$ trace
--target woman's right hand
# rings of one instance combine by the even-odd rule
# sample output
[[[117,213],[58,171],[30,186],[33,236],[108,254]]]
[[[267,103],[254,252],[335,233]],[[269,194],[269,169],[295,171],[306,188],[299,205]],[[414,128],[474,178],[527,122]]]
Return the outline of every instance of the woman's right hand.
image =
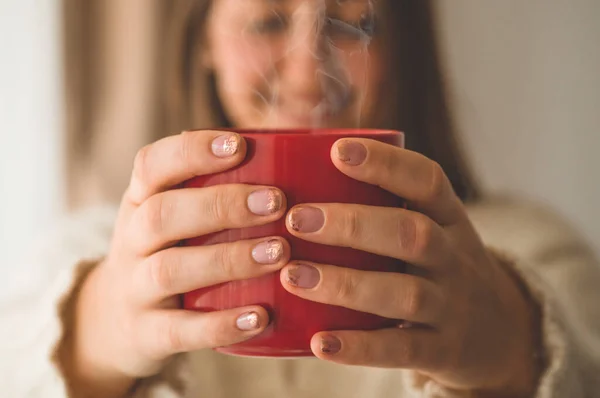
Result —
[[[130,184],[122,201],[109,254],[85,280],[75,308],[74,338],[69,356],[67,377],[77,396],[123,396],[135,380],[158,373],[169,358],[178,353],[234,344],[251,338],[262,332],[269,322],[267,311],[259,305],[217,312],[203,313],[181,310],[180,294],[228,281],[253,278],[280,270],[289,260],[289,245],[283,238],[277,237],[200,247],[179,247],[179,241],[227,229],[255,226],[272,222],[282,217],[287,209],[284,194],[276,188],[242,185],[223,185],[197,189],[172,189],[192,177],[222,172],[239,164],[246,155],[245,141],[238,134],[213,131],[196,131],[163,139],[142,149],[136,158]]]

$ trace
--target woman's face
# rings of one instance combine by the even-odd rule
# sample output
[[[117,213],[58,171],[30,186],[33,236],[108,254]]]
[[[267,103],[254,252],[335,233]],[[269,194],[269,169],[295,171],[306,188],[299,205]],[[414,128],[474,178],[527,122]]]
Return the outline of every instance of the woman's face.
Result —
[[[362,124],[369,124],[373,117],[374,103],[379,93],[379,77],[383,75],[377,41],[373,39],[374,19],[374,7],[371,0],[214,0],[207,25],[206,40],[202,55],[205,65],[214,71],[217,81],[217,91],[226,113],[234,125],[245,128],[256,127],[266,128],[291,127],[356,127]]]

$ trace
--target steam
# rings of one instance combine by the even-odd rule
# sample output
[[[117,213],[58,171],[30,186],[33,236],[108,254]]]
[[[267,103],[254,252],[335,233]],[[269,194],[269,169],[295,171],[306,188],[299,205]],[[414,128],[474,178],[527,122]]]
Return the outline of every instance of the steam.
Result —
[[[361,126],[361,114],[367,90],[356,90],[355,86],[367,87],[369,62],[368,51],[372,37],[357,27],[342,21],[328,18],[326,0],[304,0],[295,10],[289,20],[289,32],[286,33],[283,51],[272,51],[268,49],[269,43],[258,43],[260,54],[267,58],[247,63],[247,67],[260,78],[265,93],[253,87],[249,88],[263,106],[256,110],[262,117],[266,124],[274,123],[280,125],[277,119],[282,107],[292,107],[294,112],[310,118],[310,127],[315,128],[323,127],[327,118],[352,108],[355,127]],[[283,80],[279,74],[278,64],[288,57],[292,56],[296,51],[303,51],[314,59],[316,67],[314,79],[320,86],[321,101],[315,105],[303,103],[304,99],[287,98],[289,94],[282,85]],[[345,31],[357,37],[351,51],[346,48],[338,48],[334,39],[329,36],[330,29]],[[241,32],[241,39],[248,45],[258,45],[249,26]],[[360,76],[353,75],[348,67],[351,62],[364,62]],[[368,8],[363,16],[370,19],[373,15],[373,0],[368,0]],[[337,0],[338,4],[343,7],[354,0]],[[281,18],[273,9],[274,18]]]

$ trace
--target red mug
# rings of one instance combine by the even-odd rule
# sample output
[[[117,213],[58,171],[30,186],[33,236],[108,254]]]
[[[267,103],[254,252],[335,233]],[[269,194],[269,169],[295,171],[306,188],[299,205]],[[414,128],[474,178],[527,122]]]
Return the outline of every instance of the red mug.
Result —
[[[400,132],[384,130],[350,129],[243,130],[232,129],[245,138],[247,145],[247,157],[238,167],[221,173],[193,178],[184,184],[187,189],[233,183],[273,186],[282,190],[287,197],[288,209],[301,203],[350,203],[390,207],[405,207],[405,201],[382,189],[347,177],[333,165],[330,155],[333,144],[339,139],[348,137],[372,139],[400,147],[404,147],[404,135]],[[296,357],[313,356],[310,346],[310,339],[316,332],[338,330],[372,330],[395,326],[397,321],[336,306],[313,302],[294,296],[281,286],[279,273],[249,280],[235,281],[197,290],[184,295],[184,309],[209,312],[253,305],[263,305],[269,313],[271,322],[264,332],[248,341],[214,349],[223,353],[244,356],[275,357]],[[264,226],[223,231],[183,242],[187,246],[207,245],[273,236],[285,237],[291,245],[291,259],[383,272],[402,272],[405,266],[401,261],[349,248],[326,246],[304,241],[291,235],[286,229],[285,218]]]

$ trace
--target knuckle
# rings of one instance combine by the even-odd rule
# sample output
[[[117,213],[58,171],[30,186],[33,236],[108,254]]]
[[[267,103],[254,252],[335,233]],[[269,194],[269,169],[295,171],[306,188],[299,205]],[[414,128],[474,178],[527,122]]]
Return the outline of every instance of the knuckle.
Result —
[[[184,166],[187,170],[192,170],[194,161],[197,157],[195,153],[197,132],[189,131],[185,131],[180,134],[179,145],[179,155],[182,162]]]
[[[420,258],[427,254],[431,246],[433,241],[434,229],[434,223],[425,216],[419,216],[415,222],[416,228],[416,232],[414,245],[413,250],[413,255]]]
[[[213,255],[213,263],[218,266],[224,278],[228,280],[236,280],[236,262],[230,245],[220,245],[215,247]]]
[[[224,188],[223,193],[225,197],[225,201],[224,205],[227,206],[227,211],[228,221],[238,224],[241,222],[248,222],[250,219],[250,212],[247,203],[248,193],[246,187],[239,185],[231,185]]]
[[[158,333],[159,345],[166,347],[167,352],[172,352],[176,353],[185,351],[185,343],[181,331],[175,318],[173,315],[168,315],[165,319],[160,327],[157,328]]]
[[[396,231],[397,239],[397,243],[401,252],[411,253],[414,249],[417,238],[417,227],[415,218],[405,215],[401,215],[397,220],[396,225],[397,233]]]
[[[428,189],[426,193],[426,200],[431,201],[435,201],[443,197],[446,191],[446,175],[441,165],[436,162],[432,162],[432,165],[429,178],[430,183]]]
[[[414,214],[410,216],[400,216],[397,222],[397,229],[398,243],[400,251],[407,254],[410,257],[414,259],[418,259],[425,255],[429,248],[433,237],[433,224],[424,216]]]
[[[150,278],[152,282],[160,291],[168,293],[173,291],[174,286],[177,273],[178,275],[178,266],[174,261],[174,256],[170,256],[167,251],[162,251],[152,255],[146,260],[149,262],[148,267],[148,271],[150,274]]]
[[[210,201],[209,205],[208,212],[211,218],[216,222],[220,224],[227,224],[231,218],[232,207],[234,207],[232,201],[232,195],[231,190],[224,187],[218,187],[215,192]]]
[[[151,179],[152,171],[152,167],[150,159],[151,145],[146,145],[138,151],[134,159],[133,172],[134,179],[137,180],[137,183],[142,186],[146,186]]]
[[[416,281],[411,282],[404,289],[405,293],[403,297],[401,297],[402,303],[400,303],[400,308],[403,308],[404,317],[405,317],[409,320],[413,320],[421,318],[419,316],[422,312],[425,306],[426,299],[426,294],[424,289],[421,284]]]
[[[166,221],[169,217],[170,207],[165,201],[163,195],[156,195],[144,203],[142,214],[143,214],[143,224],[148,231],[157,236],[161,235],[165,229]]]
[[[337,301],[341,303],[345,303],[352,302],[357,294],[358,286],[358,280],[352,276],[352,273],[347,269],[341,269],[340,275],[335,285],[334,294]]]
[[[356,240],[360,239],[362,232],[362,226],[359,212],[355,209],[351,209],[345,213],[343,217],[343,232],[346,239],[350,244]]]

